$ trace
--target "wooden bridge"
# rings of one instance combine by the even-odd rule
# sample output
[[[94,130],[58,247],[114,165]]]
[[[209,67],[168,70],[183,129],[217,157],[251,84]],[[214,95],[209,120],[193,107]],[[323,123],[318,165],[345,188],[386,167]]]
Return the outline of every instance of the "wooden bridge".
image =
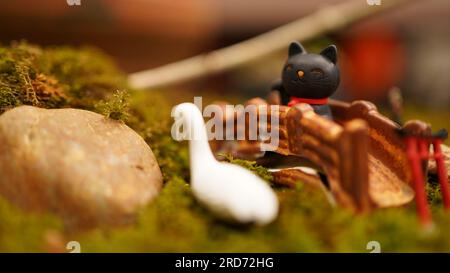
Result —
[[[398,133],[399,129],[417,134],[431,134],[431,130],[429,125],[420,121],[410,121],[403,128],[378,112],[377,108],[372,103],[365,101],[356,101],[350,104],[338,101],[329,101],[334,117],[333,121],[327,119],[314,113],[313,109],[308,104],[301,104],[291,107],[275,105],[270,105],[261,99],[253,99],[246,104],[257,104],[258,121],[267,119],[267,126],[272,130],[279,130],[279,144],[272,149],[279,154],[307,158],[319,171],[326,175],[331,193],[340,205],[360,211],[368,211],[375,207],[383,207],[398,206],[411,201],[414,197],[414,192],[411,187],[411,175],[410,166],[405,152],[404,141]],[[285,168],[274,173],[275,181],[279,183],[290,185],[303,181],[318,185],[323,183],[319,177],[304,172],[299,169]],[[227,151],[239,156],[250,151],[258,152],[260,146],[258,141],[246,139],[237,142],[230,151],[229,145],[222,141],[216,141],[212,146],[218,151],[228,147]],[[278,127],[270,128],[270,122],[273,114],[278,117],[279,123]],[[249,115],[243,111],[227,117],[237,121],[241,115]],[[245,119],[245,131],[247,136],[250,129],[247,116]],[[267,139],[264,144],[269,145],[271,139]],[[241,129],[237,123],[235,130]]]

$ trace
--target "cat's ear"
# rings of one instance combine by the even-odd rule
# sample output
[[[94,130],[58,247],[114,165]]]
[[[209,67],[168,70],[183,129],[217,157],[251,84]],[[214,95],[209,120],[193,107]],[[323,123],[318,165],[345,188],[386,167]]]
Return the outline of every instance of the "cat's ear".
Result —
[[[295,41],[296,42],[292,42],[289,47],[289,57],[299,54],[307,53],[306,52],[306,51],[303,47],[299,42]]]
[[[329,46],[323,50],[321,50],[323,51],[319,54],[325,57],[329,60],[335,64],[337,63],[337,49],[335,45],[331,45]]]

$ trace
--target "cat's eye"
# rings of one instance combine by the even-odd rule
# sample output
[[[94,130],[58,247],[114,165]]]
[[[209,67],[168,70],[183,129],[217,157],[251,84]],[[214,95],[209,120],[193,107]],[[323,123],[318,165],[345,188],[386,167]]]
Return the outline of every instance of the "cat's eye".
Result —
[[[301,78],[305,75],[304,71],[300,70],[296,72],[298,73],[297,74],[299,78]]]
[[[311,72],[314,77],[316,77],[320,78],[324,76],[324,74],[323,70],[322,70],[318,68],[314,68],[316,69],[312,69]]]
[[[289,64],[284,68],[289,71],[290,70],[292,69],[292,66],[293,65]]]

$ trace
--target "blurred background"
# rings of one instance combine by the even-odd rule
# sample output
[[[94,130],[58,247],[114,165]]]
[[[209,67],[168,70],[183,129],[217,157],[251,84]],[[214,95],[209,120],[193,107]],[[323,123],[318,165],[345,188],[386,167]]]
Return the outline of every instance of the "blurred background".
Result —
[[[337,3],[342,0],[222,0],[130,0],[126,1],[106,0],[80,0],[80,5],[68,5],[72,0],[42,0],[38,1],[20,0],[0,0],[0,43],[5,44],[22,39],[41,45],[93,45],[102,49],[114,58],[122,70],[128,73],[158,66],[235,43],[262,33],[306,15],[324,6]],[[339,62],[342,72],[343,80],[336,97],[347,100],[366,99],[377,102],[385,100],[387,91],[393,86],[399,86],[407,100],[436,108],[450,108],[450,0],[432,0],[428,1],[413,1],[396,9],[372,17],[351,27],[307,43],[306,49],[317,52],[329,43],[336,43],[340,52]],[[216,92],[222,96],[228,94],[240,94],[246,97],[265,96],[272,81],[278,77],[287,52],[282,52],[229,72],[178,87],[182,89],[207,90]]]

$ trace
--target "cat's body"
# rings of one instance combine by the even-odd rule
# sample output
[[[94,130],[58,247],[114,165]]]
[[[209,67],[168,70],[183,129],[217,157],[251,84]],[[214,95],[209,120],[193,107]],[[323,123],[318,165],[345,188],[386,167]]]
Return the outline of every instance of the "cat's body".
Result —
[[[337,64],[337,48],[333,45],[326,48],[319,54],[315,54],[307,53],[300,43],[294,41],[289,48],[289,56],[282,72],[282,78],[272,86],[272,90],[277,90],[280,94],[281,104],[292,106],[301,102],[310,104],[316,113],[326,117],[332,119],[332,115],[331,110],[327,102],[328,97],[332,95],[336,90],[339,84],[340,79],[339,74],[339,70]]]

